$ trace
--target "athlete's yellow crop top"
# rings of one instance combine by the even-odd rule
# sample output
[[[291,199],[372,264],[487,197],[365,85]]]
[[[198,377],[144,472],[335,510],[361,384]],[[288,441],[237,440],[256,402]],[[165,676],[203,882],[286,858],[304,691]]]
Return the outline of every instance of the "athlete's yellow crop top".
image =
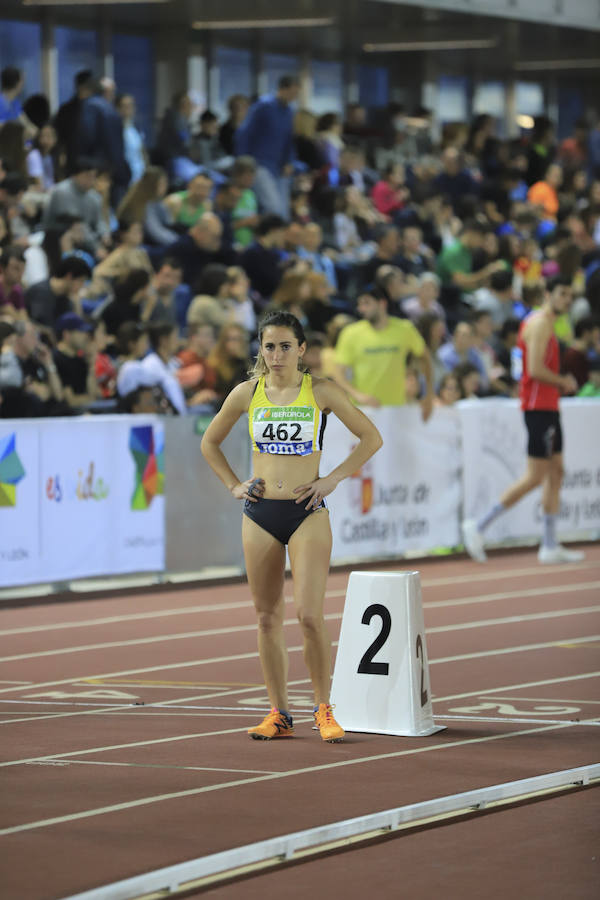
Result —
[[[265,377],[261,376],[258,381],[248,411],[249,430],[254,452],[281,455],[306,455],[322,450],[323,438],[327,417],[318,407],[313,394],[311,375],[305,372],[297,398],[289,406],[277,406],[268,400],[265,390]]]

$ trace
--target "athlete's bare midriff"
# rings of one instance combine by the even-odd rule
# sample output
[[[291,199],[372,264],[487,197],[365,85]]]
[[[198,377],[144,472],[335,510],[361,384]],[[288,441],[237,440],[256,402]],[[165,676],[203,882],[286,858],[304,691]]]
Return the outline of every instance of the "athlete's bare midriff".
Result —
[[[264,479],[265,485],[264,499],[297,499],[297,495],[293,493],[294,489],[301,485],[313,482],[319,477],[319,464],[321,456],[321,451],[316,451],[307,456],[290,458],[290,456],[253,452],[252,457],[253,477]]]

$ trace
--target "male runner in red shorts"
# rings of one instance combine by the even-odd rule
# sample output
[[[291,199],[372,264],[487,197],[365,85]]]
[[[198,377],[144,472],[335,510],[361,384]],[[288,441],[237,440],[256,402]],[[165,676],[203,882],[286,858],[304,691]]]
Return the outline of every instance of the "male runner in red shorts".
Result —
[[[547,283],[544,304],[523,321],[520,328],[517,345],[522,355],[522,374],[520,382],[520,398],[528,435],[528,457],[526,473],[503,494],[499,502],[478,521],[469,518],[463,522],[463,537],[466,549],[472,558],[480,562],[486,561],[483,534],[490,523],[535,488],[542,484],[542,502],[544,514],[544,533],[538,556],[539,562],[545,564],[580,561],[584,556],[583,552],[569,550],[558,543],[556,536],[556,521],[560,503],[560,489],[563,476],[562,435],[559,411],[559,393],[574,393],[578,387],[573,375],[559,375],[559,344],[554,332],[555,318],[569,310],[573,298],[570,283],[565,279],[557,277]]]

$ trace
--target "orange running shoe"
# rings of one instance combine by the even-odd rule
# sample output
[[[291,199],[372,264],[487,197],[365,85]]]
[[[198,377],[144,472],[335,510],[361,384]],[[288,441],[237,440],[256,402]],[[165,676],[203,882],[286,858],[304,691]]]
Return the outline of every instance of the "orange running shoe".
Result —
[[[339,742],[343,741],[345,733],[341,727],[336,721],[332,712],[332,705],[321,703],[318,708],[314,713],[315,722],[323,740],[329,742]]]
[[[248,734],[254,739],[261,740],[269,740],[279,738],[290,737],[294,735],[293,724],[293,719],[280,712],[277,708],[273,708],[265,718],[262,723],[248,730]]]

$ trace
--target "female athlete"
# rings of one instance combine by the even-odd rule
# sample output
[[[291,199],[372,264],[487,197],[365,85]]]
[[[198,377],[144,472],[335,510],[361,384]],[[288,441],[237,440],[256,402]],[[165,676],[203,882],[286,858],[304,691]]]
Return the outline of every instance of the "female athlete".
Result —
[[[305,659],[314,689],[314,718],[324,741],[342,741],[344,732],[333,717],[329,701],[331,648],[322,613],[332,542],[328,511],[324,500],[342,480],[356,472],[383,444],[377,429],[363,413],[353,406],[342,389],[329,380],[311,377],[302,366],[307,343],[300,322],[290,313],[276,311],[266,314],[259,327],[260,348],[251,378],[233,389],[203,436],[202,451],[208,463],[235,498],[244,501],[242,539],[248,580],[258,617],[258,647],[263,674],[272,708],[262,723],[248,731],[252,738],[265,740],[293,736],[293,722],[288,710],[287,681],[288,660],[283,631],[284,607],[285,544],[289,552],[297,614],[303,633]],[[318,473],[327,416],[332,411],[358,439],[358,443],[343,463],[323,478]],[[253,450],[253,477],[241,483],[229,465],[220,446],[240,416],[247,414]]]

